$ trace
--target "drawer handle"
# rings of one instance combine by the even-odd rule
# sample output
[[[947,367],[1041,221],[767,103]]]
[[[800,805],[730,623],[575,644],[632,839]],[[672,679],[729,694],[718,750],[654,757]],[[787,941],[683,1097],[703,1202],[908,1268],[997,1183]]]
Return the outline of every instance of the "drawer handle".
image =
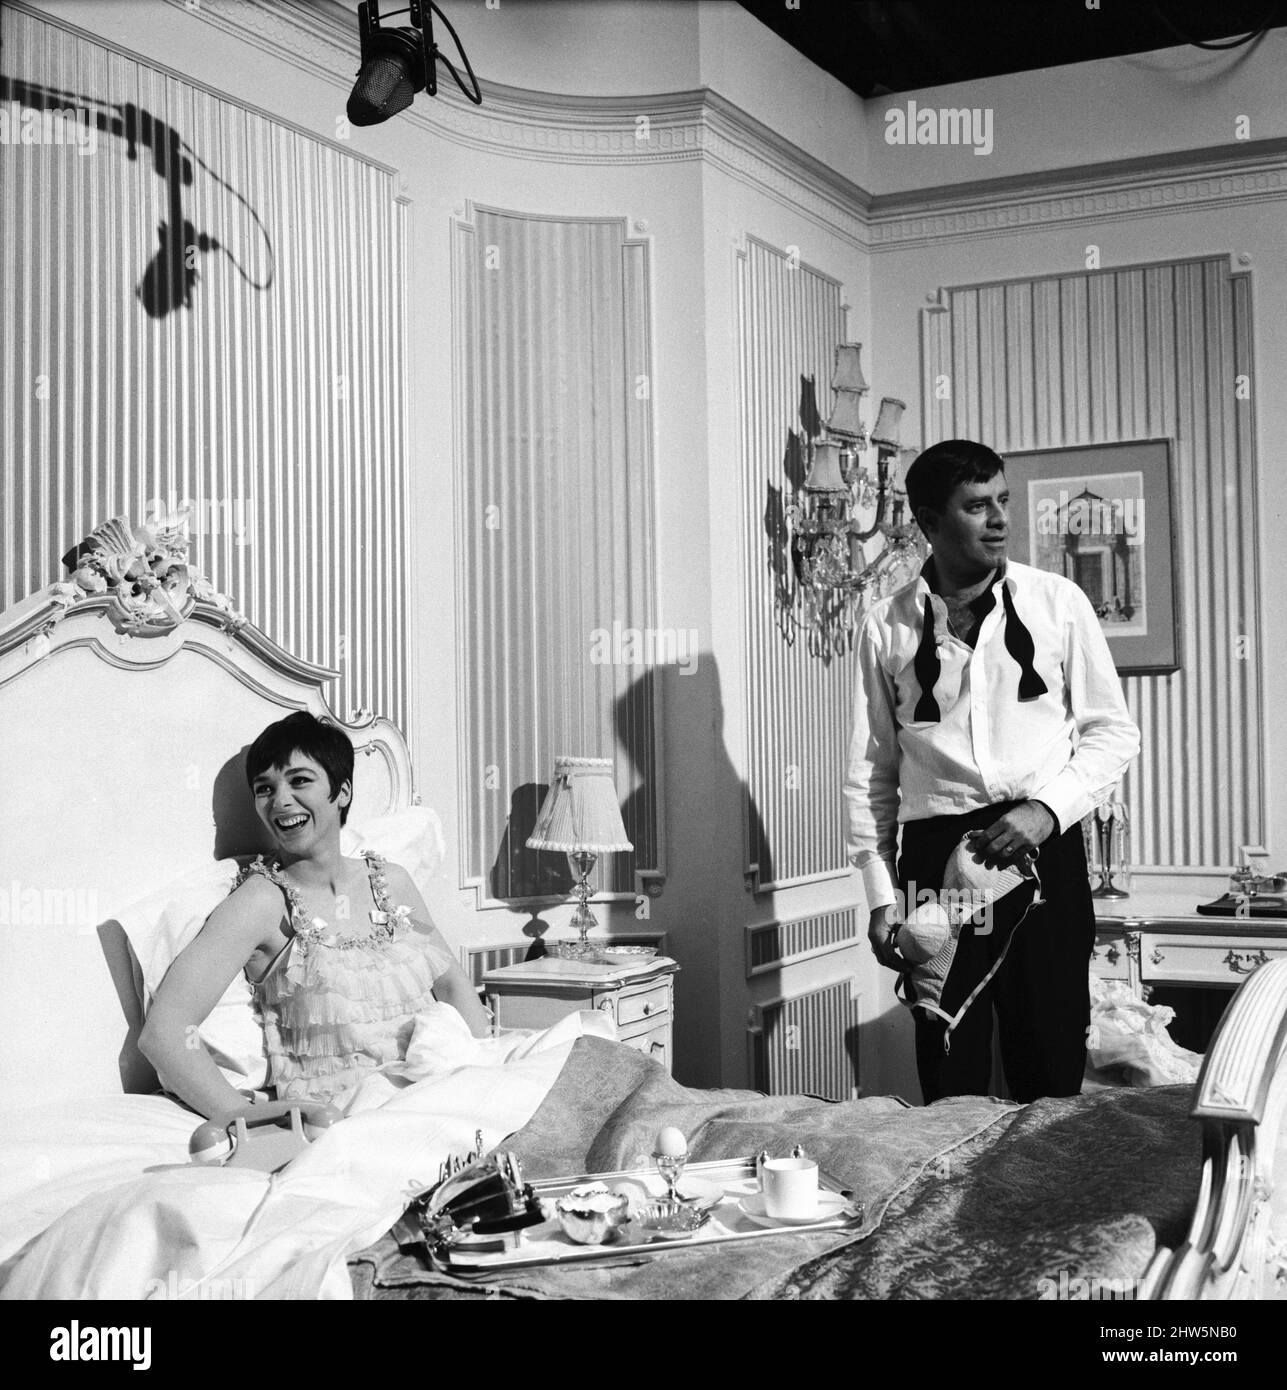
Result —
[[[1159,947],[1154,947],[1149,957],[1150,963],[1156,966],[1162,964],[1165,959],[1165,956]]]
[[[653,1006],[651,1002],[645,1001],[642,1007],[642,1012],[644,1016],[650,1015],[653,1010]]]
[[[1231,949],[1223,959],[1223,963],[1227,965],[1231,972],[1240,975],[1253,973],[1258,967],[1269,962],[1269,958],[1263,948],[1255,952],[1238,952]]]
[[[653,1041],[650,1045],[650,1050],[654,1053],[658,1052],[665,1053],[665,1043],[658,1041]]]

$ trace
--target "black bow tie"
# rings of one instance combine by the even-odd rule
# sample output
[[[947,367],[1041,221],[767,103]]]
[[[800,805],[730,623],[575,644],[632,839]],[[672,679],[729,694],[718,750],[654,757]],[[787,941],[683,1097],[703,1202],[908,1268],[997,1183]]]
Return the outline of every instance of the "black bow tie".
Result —
[[[1034,667],[1035,646],[1032,636],[1018,614],[1008,587],[1003,581],[1001,587],[1005,616],[1004,640],[1007,651],[1021,668],[1017,698],[1022,702],[1030,701],[1047,692],[1048,687]],[[941,669],[936,640],[933,609],[930,597],[926,595],[924,602],[923,631],[914,661],[914,670],[921,692],[913,716],[917,722],[938,722],[941,716],[939,706],[933,694]],[[980,619],[985,618],[995,605],[995,597],[991,585],[985,594],[986,602],[979,614]]]

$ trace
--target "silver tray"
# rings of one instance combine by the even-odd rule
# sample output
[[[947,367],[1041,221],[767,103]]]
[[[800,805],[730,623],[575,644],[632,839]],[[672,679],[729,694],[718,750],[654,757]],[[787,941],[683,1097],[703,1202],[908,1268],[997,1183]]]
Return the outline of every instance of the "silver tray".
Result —
[[[755,1161],[753,1157],[688,1164],[683,1174],[726,1189],[704,1225],[684,1237],[651,1235],[634,1221],[626,1223],[611,1242],[600,1245],[578,1245],[565,1236],[555,1218],[504,1238],[472,1238],[430,1255],[433,1266],[456,1277],[484,1279],[521,1269],[580,1265],[663,1256],[671,1251],[788,1235],[857,1229],[865,1215],[865,1206],[822,1169],[819,1174],[819,1190],[848,1199],[838,1213],[806,1224],[761,1224],[744,1214],[737,1203],[754,1187]],[[586,1183],[612,1184],[623,1179],[641,1183],[660,1196],[667,1189],[655,1169],[630,1169],[611,1173],[583,1174],[532,1182],[533,1191],[544,1202],[552,1203],[571,1189]]]

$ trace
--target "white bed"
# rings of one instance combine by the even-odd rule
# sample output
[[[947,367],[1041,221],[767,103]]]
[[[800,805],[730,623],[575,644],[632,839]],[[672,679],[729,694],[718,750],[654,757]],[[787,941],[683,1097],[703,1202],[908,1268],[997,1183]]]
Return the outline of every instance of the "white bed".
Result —
[[[129,626],[130,614],[112,596],[79,596],[59,585],[0,615],[0,765],[7,770],[0,808],[0,1059],[0,1276],[9,1297],[187,1296],[347,1296],[343,1252],[377,1237],[401,1211],[409,1184],[432,1181],[444,1157],[470,1150],[479,1127],[490,1145],[526,1121],[554,1079],[579,1024],[538,1039],[474,1040],[452,1009],[425,1020],[401,1090],[378,1077],[361,1090],[353,1108],[367,1113],[316,1142],[286,1178],[189,1166],[188,1141],[199,1117],[158,1093],[156,1076],[134,1046],[148,989],[232,881],[233,857],[265,848],[243,777],[243,749],[268,723],[300,708],[336,720],[356,745],[355,788],[345,849],[369,845],[399,859],[417,877],[431,865],[440,831],[432,814],[415,809],[409,757],[400,731],[380,717],[347,724],[329,710],[322,692],[335,673],[295,659],[239,616],[223,596],[186,597],[181,620]],[[107,1228],[67,1221],[37,1270],[21,1253],[85,1197],[115,1189],[119,1196],[119,1229],[89,1269],[78,1251]],[[227,1054],[260,1053],[244,983],[236,981],[221,1012]],[[160,940],[149,901],[182,906],[180,940]],[[149,1196],[140,1206],[134,1189],[146,1169]],[[223,1059],[253,1072],[254,1057]]]
[[[399,1091],[375,1077],[346,1119],[278,1177],[186,1164],[193,1115],[155,1092],[156,1079],[134,1048],[144,990],[165,959],[139,959],[125,940],[132,907],[185,873],[209,879],[219,860],[260,847],[240,764],[243,748],[267,723],[296,708],[334,717],[322,694],[333,673],[297,660],[236,615],[225,598],[188,596],[179,622],[128,630],[122,608],[108,597],[74,598],[65,587],[40,593],[0,617],[0,865],[0,1060],[0,1282],[9,1297],[348,1297],[345,1255],[377,1238],[398,1215],[410,1187],[432,1181],[444,1156],[469,1149],[480,1127],[489,1146],[528,1121],[552,1084],[571,1047],[575,1028],[525,1044],[470,1040],[444,1018],[430,1019],[412,1080]],[[1282,1139],[1287,1086],[1287,962],[1274,962],[1249,977],[1227,1014],[1197,1082],[1194,1112],[1205,1134],[1203,1187],[1187,1243],[1156,1255],[1142,1291],[1151,1298],[1252,1297],[1282,1294],[1287,1276],[1287,1158]],[[345,726],[358,750],[352,825],[358,837],[405,822],[415,800],[406,743],[391,723],[371,717]]]

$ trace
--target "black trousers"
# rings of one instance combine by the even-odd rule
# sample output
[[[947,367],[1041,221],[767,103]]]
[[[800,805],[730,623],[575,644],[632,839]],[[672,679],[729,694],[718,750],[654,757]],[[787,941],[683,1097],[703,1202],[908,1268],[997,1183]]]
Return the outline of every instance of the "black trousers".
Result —
[[[1035,887],[1020,886],[994,906],[992,933],[977,936],[973,924],[963,927],[940,1003],[953,1016],[1014,935],[1006,959],[987,988],[973,1002],[951,1036],[950,1051],[944,1051],[945,1020],[914,1008],[918,1073],[926,1105],[944,1096],[991,1093],[992,1021],[995,1006],[1004,1074],[1015,1100],[1079,1094],[1084,1072],[1089,1011],[1089,962],[1096,932],[1081,826],[1075,825],[1039,846],[1037,865],[1044,902],[1033,907],[1017,929],[1014,925],[1035,895]],[[903,826],[898,874],[909,912],[920,889],[940,890],[947,860],[966,832],[984,828],[1019,803],[1007,802],[969,813],[908,822]]]

